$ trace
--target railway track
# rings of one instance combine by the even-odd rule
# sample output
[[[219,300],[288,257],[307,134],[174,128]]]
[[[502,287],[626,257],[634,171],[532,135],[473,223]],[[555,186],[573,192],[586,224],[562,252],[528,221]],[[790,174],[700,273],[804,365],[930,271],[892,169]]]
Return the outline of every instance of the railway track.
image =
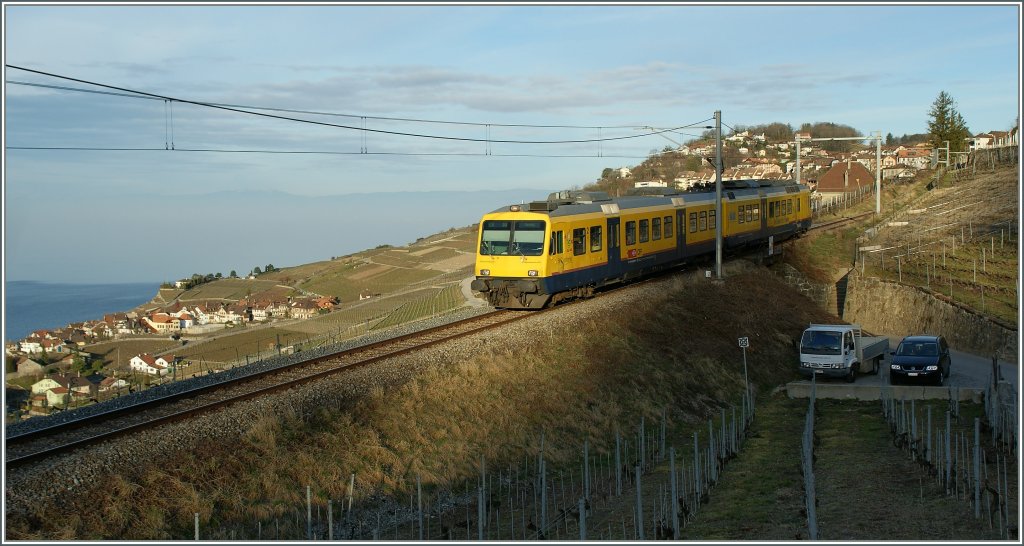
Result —
[[[112,439],[163,424],[186,419],[241,401],[292,388],[305,383],[344,373],[376,362],[422,349],[449,340],[480,332],[519,320],[535,314],[513,311],[496,311],[482,315],[333,354],[269,370],[125,407],[111,411],[6,438],[5,467],[8,471],[83,447]]]
[[[815,224],[811,226],[810,230],[815,230],[819,229],[826,230],[836,228],[871,215],[875,214],[873,211],[860,214],[831,221],[819,224]]]

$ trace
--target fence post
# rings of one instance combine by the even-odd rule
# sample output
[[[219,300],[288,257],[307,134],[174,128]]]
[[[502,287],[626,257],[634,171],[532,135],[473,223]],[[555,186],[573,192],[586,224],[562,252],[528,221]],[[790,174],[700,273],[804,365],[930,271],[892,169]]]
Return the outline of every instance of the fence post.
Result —
[[[616,496],[621,496],[622,492],[622,472],[621,449],[621,437],[619,431],[616,429],[616,449],[615,453],[616,477]]]
[[[974,438],[973,463],[974,487],[974,509],[976,519],[980,518],[980,462],[981,458],[980,449],[980,418],[975,417]]]
[[[424,539],[423,518],[422,499],[421,480],[421,476],[417,473],[417,505],[418,527],[419,540],[421,541]]]
[[[673,540],[679,540],[679,534],[678,503],[677,478],[675,468],[675,448],[670,446],[669,450],[671,485],[671,496],[669,505],[672,511]]]
[[[579,523],[580,541],[587,541],[586,530],[586,516],[585,499],[581,497],[578,502],[579,514]]]
[[[195,513],[194,516],[194,531],[195,541],[199,541],[200,532],[199,531],[199,513]]]
[[[636,527],[638,540],[644,540],[643,518],[642,495],[641,472],[641,468],[639,465],[635,467],[636,489]],[[582,509],[581,511],[581,519],[582,517]]]
[[[590,497],[590,479],[589,456],[589,440],[587,437],[584,444],[584,498],[589,499]]]

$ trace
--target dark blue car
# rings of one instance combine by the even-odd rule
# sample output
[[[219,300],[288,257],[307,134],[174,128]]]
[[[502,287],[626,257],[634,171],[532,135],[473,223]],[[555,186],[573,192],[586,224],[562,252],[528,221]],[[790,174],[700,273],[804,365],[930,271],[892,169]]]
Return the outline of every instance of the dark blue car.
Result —
[[[902,340],[896,350],[891,352],[890,369],[890,384],[895,384],[913,381],[923,381],[939,385],[943,385],[950,372],[951,363],[949,348],[943,336],[916,335],[906,337]]]

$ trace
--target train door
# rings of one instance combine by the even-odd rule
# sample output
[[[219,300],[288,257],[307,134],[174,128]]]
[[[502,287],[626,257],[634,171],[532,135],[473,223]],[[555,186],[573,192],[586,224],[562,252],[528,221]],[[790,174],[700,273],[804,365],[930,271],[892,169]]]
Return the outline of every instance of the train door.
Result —
[[[763,196],[760,199],[760,230],[762,237],[767,237],[768,231],[768,208],[767,197]]]
[[[675,225],[674,229],[675,233],[678,257],[686,257],[686,242],[685,238],[686,234],[685,222],[686,216],[686,209],[682,209],[675,211]]]
[[[608,218],[607,223],[607,253],[609,270],[615,274],[620,270],[621,264],[619,233],[619,226],[620,222],[619,218]]]

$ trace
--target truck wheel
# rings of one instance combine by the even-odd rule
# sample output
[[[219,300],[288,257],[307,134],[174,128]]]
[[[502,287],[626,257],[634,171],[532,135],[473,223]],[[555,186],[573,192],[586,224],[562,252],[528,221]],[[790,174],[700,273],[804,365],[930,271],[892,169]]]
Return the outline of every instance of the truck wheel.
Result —
[[[872,368],[871,375],[876,375],[879,373],[880,369],[880,357],[876,357],[876,358],[872,360]]]
[[[847,383],[854,383],[855,379],[856,369],[859,364],[853,366],[852,367],[851,365],[849,373],[846,378],[845,377]]]

